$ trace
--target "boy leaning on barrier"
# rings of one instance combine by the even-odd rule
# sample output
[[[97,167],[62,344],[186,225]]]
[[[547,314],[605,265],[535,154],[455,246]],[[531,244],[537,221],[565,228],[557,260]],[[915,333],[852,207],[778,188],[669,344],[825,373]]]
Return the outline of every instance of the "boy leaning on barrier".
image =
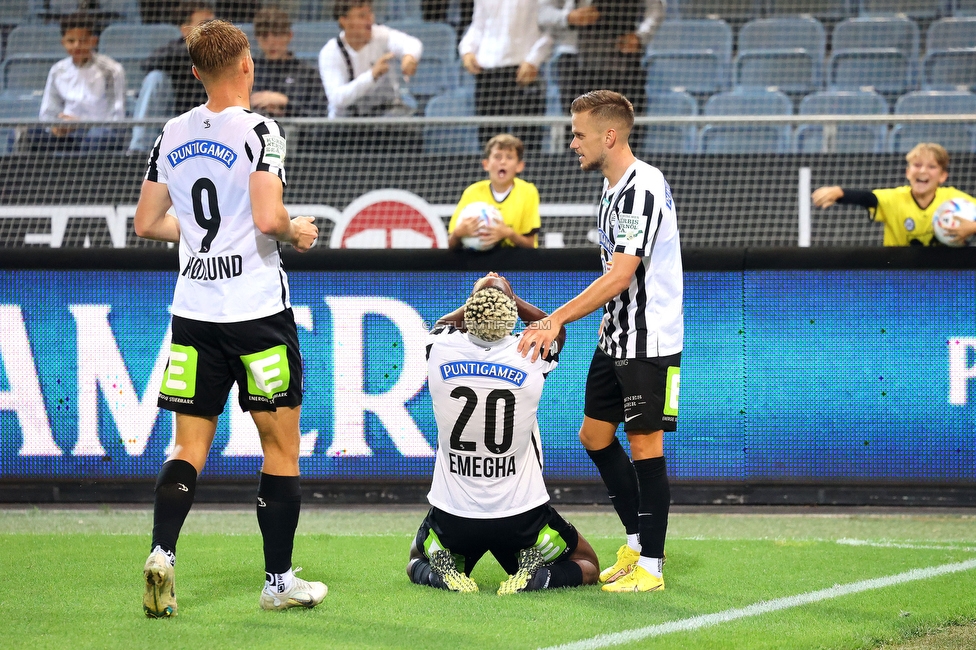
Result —
[[[905,175],[909,185],[893,188],[877,189],[869,191],[831,186],[820,187],[812,193],[813,204],[825,209],[835,204],[844,205],[858,205],[868,208],[871,219],[884,223],[884,246],[932,245],[934,234],[932,222],[934,213],[938,206],[950,199],[960,198],[976,203],[973,197],[953,187],[943,186],[948,177],[949,155],[945,148],[936,143],[919,143],[906,156],[907,166]],[[963,239],[976,232],[976,224],[964,224],[956,228],[945,228],[948,233]]]

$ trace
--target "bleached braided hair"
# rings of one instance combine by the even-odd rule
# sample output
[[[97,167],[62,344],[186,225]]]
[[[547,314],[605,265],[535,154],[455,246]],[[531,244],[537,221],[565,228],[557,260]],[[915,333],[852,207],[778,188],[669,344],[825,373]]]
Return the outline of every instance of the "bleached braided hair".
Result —
[[[517,307],[515,300],[497,288],[487,287],[477,291],[468,298],[465,304],[464,320],[467,331],[483,341],[492,342],[500,340],[513,331],[518,317]]]

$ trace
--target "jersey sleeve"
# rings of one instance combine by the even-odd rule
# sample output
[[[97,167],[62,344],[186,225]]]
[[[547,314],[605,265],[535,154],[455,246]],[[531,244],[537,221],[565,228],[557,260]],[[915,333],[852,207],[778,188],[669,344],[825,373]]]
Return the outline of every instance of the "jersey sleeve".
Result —
[[[664,203],[664,193],[663,184],[658,194],[657,189],[643,188],[636,185],[625,190],[619,204],[617,219],[617,228],[614,251],[640,257],[650,254],[649,242],[653,241],[655,233],[660,224],[661,207]]]
[[[164,184],[168,184],[167,168],[164,161],[160,161],[160,151],[161,143],[165,129],[163,130],[157,138],[151,150],[147,165],[147,171],[145,176],[145,180]]]
[[[882,222],[886,220],[886,214],[891,211],[890,207],[893,201],[896,201],[898,197],[896,192],[896,188],[890,188],[886,189],[880,189],[872,190],[877,199],[877,204],[875,208],[868,208],[874,221]]]
[[[281,179],[282,184],[286,184],[284,165],[286,153],[286,141],[284,131],[275,120],[267,119],[256,125],[247,135],[245,141],[245,150],[250,161],[252,172],[263,171],[273,173]]]

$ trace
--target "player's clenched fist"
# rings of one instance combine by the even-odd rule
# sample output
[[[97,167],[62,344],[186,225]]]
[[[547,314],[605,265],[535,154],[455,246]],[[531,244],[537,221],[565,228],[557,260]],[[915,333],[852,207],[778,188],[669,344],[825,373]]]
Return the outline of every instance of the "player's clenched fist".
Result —
[[[295,249],[300,252],[307,252],[314,244],[318,236],[318,228],[312,223],[315,217],[307,216],[299,216],[291,219],[292,227],[292,237],[290,242]]]
[[[835,204],[837,200],[843,197],[844,193],[841,187],[837,186],[825,186],[814,191],[812,195],[812,199],[815,206],[822,208],[827,208]]]

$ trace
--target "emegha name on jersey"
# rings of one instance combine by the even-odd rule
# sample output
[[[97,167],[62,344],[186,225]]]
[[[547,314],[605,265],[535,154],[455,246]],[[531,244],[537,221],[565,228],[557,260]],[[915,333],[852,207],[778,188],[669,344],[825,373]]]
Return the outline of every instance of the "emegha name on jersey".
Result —
[[[509,456],[495,457],[463,456],[449,452],[450,473],[458,475],[479,478],[503,478],[516,474],[515,458],[514,454]]]
[[[522,385],[527,375],[524,371],[503,364],[469,361],[456,361],[440,365],[442,378],[446,380],[456,377],[466,376],[489,377],[503,380],[518,386]]]

